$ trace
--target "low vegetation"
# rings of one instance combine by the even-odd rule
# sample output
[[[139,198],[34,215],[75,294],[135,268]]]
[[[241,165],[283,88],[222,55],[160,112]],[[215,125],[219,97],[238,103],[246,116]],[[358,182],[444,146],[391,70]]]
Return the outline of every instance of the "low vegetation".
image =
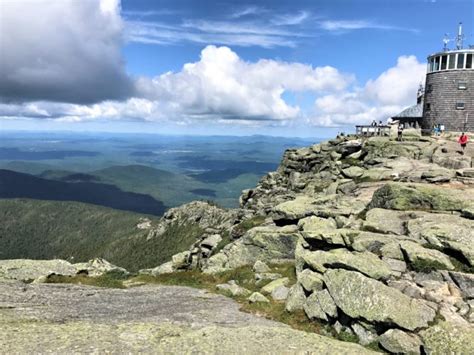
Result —
[[[168,227],[166,232],[158,237],[147,238],[150,231],[136,228],[144,216],[135,213],[120,211],[93,205],[75,202],[49,201],[22,199],[0,199],[0,259],[28,258],[33,259],[48,259],[59,258],[73,262],[84,262],[97,257],[101,257],[132,272],[144,268],[154,267],[169,260],[171,256],[189,247],[202,232],[198,225],[186,223],[176,223]],[[145,216],[153,223],[157,222],[158,218],[151,216]]]

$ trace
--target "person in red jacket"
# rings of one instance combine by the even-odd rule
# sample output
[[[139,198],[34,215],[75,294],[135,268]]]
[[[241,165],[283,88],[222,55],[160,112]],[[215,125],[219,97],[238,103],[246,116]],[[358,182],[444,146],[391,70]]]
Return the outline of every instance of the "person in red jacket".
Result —
[[[458,142],[461,146],[462,150],[462,154],[464,155],[464,151],[465,149],[469,138],[468,137],[463,131],[462,133],[458,139]]]

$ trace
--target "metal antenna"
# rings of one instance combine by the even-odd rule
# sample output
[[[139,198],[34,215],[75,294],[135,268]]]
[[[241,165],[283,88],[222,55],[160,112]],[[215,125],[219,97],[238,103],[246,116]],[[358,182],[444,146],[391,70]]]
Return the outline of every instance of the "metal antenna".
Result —
[[[458,34],[456,37],[456,46],[458,50],[459,50],[463,48],[463,43],[464,37],[462,23],[461,21],[459,24]]]
[[[445,34],[443,41],[444,46],[443,47],[443,51],[447,51],[449,50],[448,45],[448,43],[452,40],[450,39],[449,38],[449,34]]]

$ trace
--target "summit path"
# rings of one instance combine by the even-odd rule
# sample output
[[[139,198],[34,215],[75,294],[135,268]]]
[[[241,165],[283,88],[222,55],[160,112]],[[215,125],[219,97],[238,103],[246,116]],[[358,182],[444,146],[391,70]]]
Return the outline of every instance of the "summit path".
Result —
[[[358,354],[370,352],[358,345],[292,329],[285,325],[239,311],[239,305],[229,298],[186,287],[149,285],[125,289],[110,289],[61,284],[29,284],[10,282],[0,284],[0,353],[188,353],[235,354],[278,353]]]

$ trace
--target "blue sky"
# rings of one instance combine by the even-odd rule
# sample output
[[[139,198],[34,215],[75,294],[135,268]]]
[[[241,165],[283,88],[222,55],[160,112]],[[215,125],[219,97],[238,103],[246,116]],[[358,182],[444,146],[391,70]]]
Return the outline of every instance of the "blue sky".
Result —
[[[47,0],[33,2],[6,0],[0,6],[1,34],[0,77],[0,129],[13,129],[139,131],[163,133],[210,134],[263,134],[298,136],[328,136],[338,131],[349,131],[354,124],[387,118],[414,102],[417,87],[423,81],[426,56],[441,49],[444,34],[454,38],[459,20],[464,23],[465,43],[473,43],[474,0],[396,0],[253,1],[249,2],[219,1],[86,0],[81,2],[70,0],[53,3]]]

